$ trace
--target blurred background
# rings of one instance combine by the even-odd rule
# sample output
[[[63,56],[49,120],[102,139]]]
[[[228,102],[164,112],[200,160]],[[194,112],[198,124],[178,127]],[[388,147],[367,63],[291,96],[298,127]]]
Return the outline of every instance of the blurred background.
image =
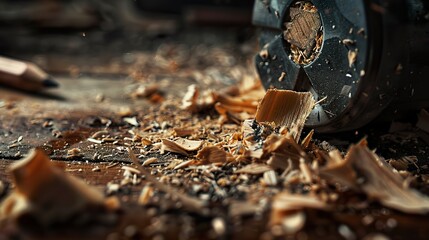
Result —
[[[256,51],[255,41],[251,24],[253,1],[247,0],[121,0],[2,0],[0,4],[0,55],[34,62],[50,73],[57,74],[69,74],[76,77],[83,74],[102,75],[123,75],[141,78],[147,68],[168,67],[169,70],[178,70],[192,66],[196,70],[216,65],[229,67],[247,62]],[[156,58],[156,62],[151,61]]]

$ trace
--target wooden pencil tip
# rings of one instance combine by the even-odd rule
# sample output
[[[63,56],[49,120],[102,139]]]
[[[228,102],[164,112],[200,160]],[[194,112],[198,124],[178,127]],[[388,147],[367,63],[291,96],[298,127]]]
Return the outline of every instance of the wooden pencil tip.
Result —
[[[45,80],[43,80],[42,84],[43,82],[43,86],[50,88],[55,88],[59,86],[59,84],[54,80],[50,77],[46,78]]]

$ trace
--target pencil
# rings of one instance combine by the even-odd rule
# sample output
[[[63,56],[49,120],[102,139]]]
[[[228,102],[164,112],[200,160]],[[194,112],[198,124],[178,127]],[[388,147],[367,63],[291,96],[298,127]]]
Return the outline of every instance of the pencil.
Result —
[[[19,61],[3,57],[0,56],[0,84],[8,86],[22,90],[34,92],[42,90],[46,88],[51,88],[58,87],[58,83],[53,80],[49,75],[33,63]]]

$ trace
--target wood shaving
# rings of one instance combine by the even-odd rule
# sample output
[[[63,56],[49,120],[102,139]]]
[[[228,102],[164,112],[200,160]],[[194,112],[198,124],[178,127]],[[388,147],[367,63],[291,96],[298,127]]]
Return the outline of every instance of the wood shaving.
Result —
[[[194,140],[190,140],[183,138],[179,138],[174,141],[173,141],[166,139],[162,139],[161,142],[162,140],[161,152],[165,151],[164,150],[177,153],[184,155],[188,155],[188,152],[196,151],[197,150],[203,145],[204,141]]]
[[[40,224],[45,226],[57,222],[61,222],[72,217],[76,217],[80,212],[84,213],[89,208],[101,209],[105,208],[105,199],[102,193],[88,186],[81,180],[65,173],[60,169],[52,165],[48,156],[41,149],[35,149],[30,151],[27,157],[11,165],[10,170],[12,174],[16,190],[3,201],[0,208],[0,218],[17,218],[24,214],[29,214]],[[58,194],[58,189],[61,189],[61,195]]]
[[[197,153],[196,158],[202,161],[202,163],[224,163],[232,161],[235,159],[231,154],[216,146],[207,146],[203,148]]]
[[[327,167],[320,170],[320,176],[332,181],[339,182],[344,185],[353,189],[363,191],[369,198],[380,201],[384,205],[406,213],[423,214],[429,212],[429,198],[403,184],[404,181],[400,175],[392,170],[392,169],[384,160],[379,158],[375,153],[369,150],[365,143],[356,145],[352,145],[345,158],[336,160],[329,163]]]
[[[259,122],[273,122],[277,126],[284,126],[290,129],[295,127],[298,131],[294,134],[295,139],[299,139],[303,127],[307,118],[314,106],[315,102],[311,93],[307,92],[306,93],[290,91],[291,90],[283,90],[269,89],[258,107],[255,119]]]
[[[178,198],[179,202],[180,200],[183,205],[183,209],[184,208],[189,211],[192,212],[203,215],[208,213],[204,210],[205,203],[199,200],[182,193],[171,187],[162,183],[150,174],[150,172],[145,169],[140,165],[139,161],[135,155],[129,147],[128,150],[130,158],[134,164],[138,166],[140,171],[145,175],[146,179],[151,182],[154,186],[155,187]]]
[[[348,53],[348,57],[349,67],[352,68],[352,67],[355,62],[357,58],[358,52],[358,50],[349,50]]]

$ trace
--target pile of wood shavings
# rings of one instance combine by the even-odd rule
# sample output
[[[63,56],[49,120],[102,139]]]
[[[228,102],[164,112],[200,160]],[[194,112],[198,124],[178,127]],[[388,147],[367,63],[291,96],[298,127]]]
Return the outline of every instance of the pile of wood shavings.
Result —
[[[143,113],[135,118],[121,144],[128,149],[135,166],[122,168],[125,179],[119,183],[113,183],[108,186],[111,194],[128,185],[138,186],[142,191],[136,203],[145,206],[161,206],[168,209],[179,209],[213,219],[213,229],[217,237],[226,235],[234,226],[226,226],[225,222],[246,216],[265,216],[267,220],[264,236],[273,237],[286,235],[293,236],[302,235],[308,222],[312,222],[314,212],[325,214],[330,213],[340,213],[347,209],[355,211],[371,211],[378,203],[389,209],[412,214],[426,214],[429,210],[429,199],[404,183],[403,176],[367,147],[365,140],[353,146],[344,154],[332,147],[329,151],[313,142],[313,130],[301,139],[300,134],[305,121],[314,104],[310,93],[298,93],[290,91],[270,90],[260,102],[263,91],[259,85],[243,82],[243,86],[222,91],[201,91],[195,86],[190,86],[180,105],[177,101],[165,101],[147,114]],[[103,131],[90,136],[94,144],[105,144],[109,131]],[[351,231],[347,225],[340,225],[339,235],[362,236]],[[284,102],[290,103],[289,108],[284,108]]]

